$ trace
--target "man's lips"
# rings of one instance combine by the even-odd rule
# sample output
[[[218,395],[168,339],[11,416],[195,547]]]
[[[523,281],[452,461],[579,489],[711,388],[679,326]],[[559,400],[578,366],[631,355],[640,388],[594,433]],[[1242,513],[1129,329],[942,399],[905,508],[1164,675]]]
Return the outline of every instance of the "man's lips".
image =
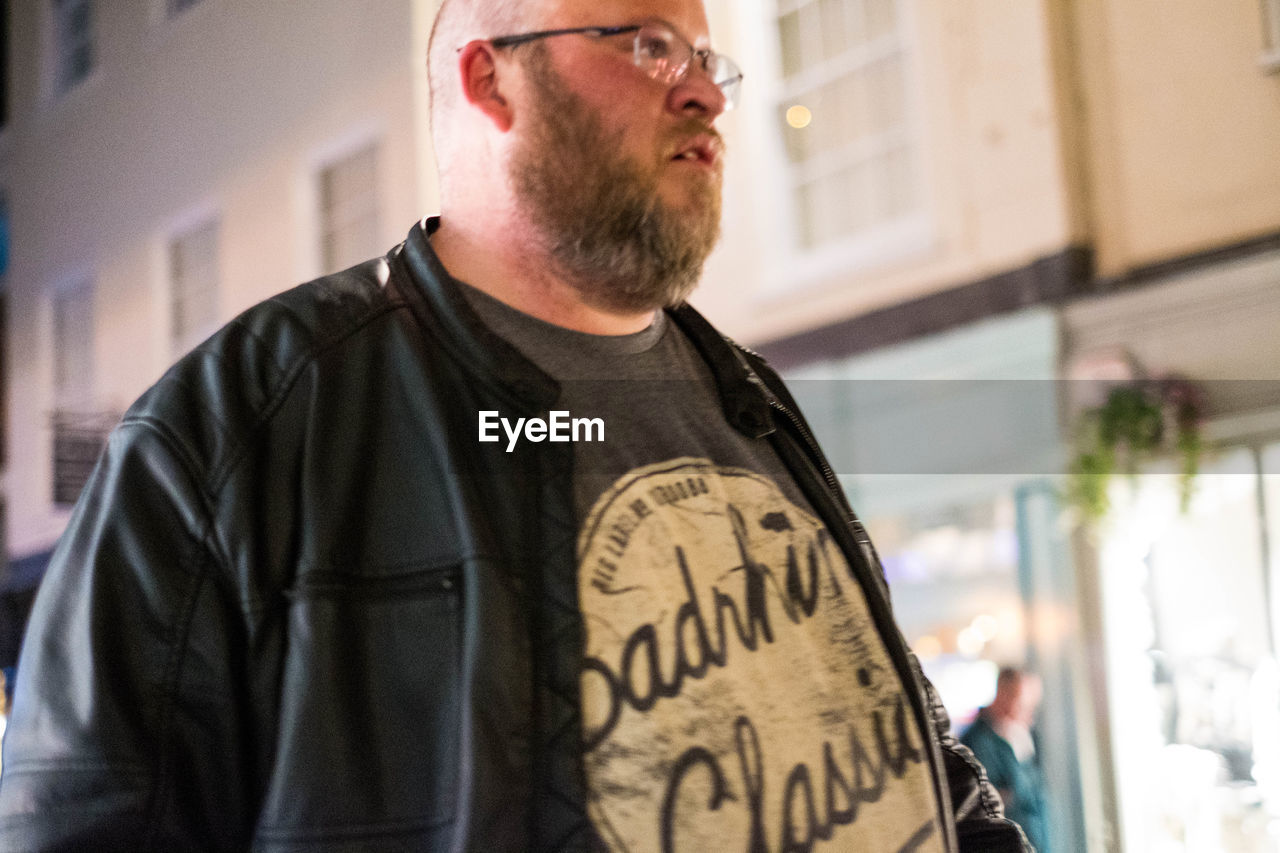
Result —
[[[679,146],[671,159],[678,162],[685,162],[713,169],[718,163],[723,152],[723,140],[716,134],[704,133],[696,136],[686,141]]]

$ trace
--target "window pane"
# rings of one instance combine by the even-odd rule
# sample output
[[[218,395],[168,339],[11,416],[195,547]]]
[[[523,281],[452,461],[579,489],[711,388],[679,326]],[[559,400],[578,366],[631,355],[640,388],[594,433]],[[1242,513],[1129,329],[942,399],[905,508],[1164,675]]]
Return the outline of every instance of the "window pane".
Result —
[[[867,36],[870,41],[886,36],[892,35],[897,25],[896,0],[865,0],[866,8]]]
[[[866,5],[866,0],[846,0],[845,22],[849,47],[854,48],[865,44],[867,40]]]
[[[801,64],[802,70],[807,70],[817,65],[820,61],[822,28],[821,9],[819,4],[816,0],[800,8],[800,33],[802,41],[800,46]]]
[[[822,0],[811,0],[799,5],[793,10],[779,16],[777,22],[783,73],[784,77],[791,78],[813,67],[822,61],[823,19]]]
[[[850,0],[821,0],[820,7],[822,30],[823,58],[830,59],[839,56],[850,48],[850,34],[846,23],[848,15]]]
[[[783,76],[788,77],[795,76],[801,69],[801,42],[799,12],[792,12],[782,16],[779,20],[779,34]]]
[[[841,123],[837,117],[841,110],[838,91],[838,81],[822,86],[813,93],[813,119],[809,128],[810,140],[810,156],[825,153],[839,146],[843,141],[840,136]]]
[[[904,120],[905,97],[902,65],[900,56],[894,56],[874,64],[868,68],[866,77],[869,98],[868,128],[872,133],[887,133],[900,128]]]
[[[837,132],[842,144],[847,145],[854,143],[866,133],[867,121],[866,115],[867,111],[866,76],[860,72],[842,75],[834,84],[835,94],[830,109],[832,113],[831,121],[837,128]]]
[[[779,127],[792,178],[799,242],[810,249],[828,242],[856,239],[869,228],[909,215],[920,205],[918,149],[907,124],[906,43],[902,40],[898,0],[812,0],[806,3],[788,3],[777,19],[787,97],[778,103]],[[788,111],[801,106],[807,110],[799,127]]]
[[[88,405],[92,384],[93,312],[91,287],[83,285],[56,294],[53,305],[53,353],[55,404],[57,408],[72,408]]]
[[[376,187],[378,146],[372,145],[320,172],[319,176],[322,229],[322,255],[325,272],[332,272],[363,261],[380,253]]]
[[[172,343],[175,353],[184,353],[213,331],[217,323],[217,300],[219,276],[217,257],[220,230],[216,221],[211,221],[175,238],[170,248],[171,270],[171,315]]]
[[[779,109],[779,124],[784,130],[784,142],[789,160],[793,163],[803,162],[809,155],[809,142],[812,135],[811,126],[797,127],[790,121],[789,116],[793,108],[811,109],[798,99],[796,102],[784,103]]]

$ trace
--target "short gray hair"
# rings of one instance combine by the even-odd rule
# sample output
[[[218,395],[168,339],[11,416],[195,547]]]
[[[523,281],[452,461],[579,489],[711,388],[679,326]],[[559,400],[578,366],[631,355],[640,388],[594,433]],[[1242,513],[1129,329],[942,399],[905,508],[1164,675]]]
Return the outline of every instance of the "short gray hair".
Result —
[[[442,0],[430,34],[427,59],[432,133],[438,152],[444,141],[442,125],[446,124],[448,113],[457,107],[460,91],[455,69],[456,51],[472,39],[490,37],[517,32],[536,14],[535,10],[540,4],[534,0]]]

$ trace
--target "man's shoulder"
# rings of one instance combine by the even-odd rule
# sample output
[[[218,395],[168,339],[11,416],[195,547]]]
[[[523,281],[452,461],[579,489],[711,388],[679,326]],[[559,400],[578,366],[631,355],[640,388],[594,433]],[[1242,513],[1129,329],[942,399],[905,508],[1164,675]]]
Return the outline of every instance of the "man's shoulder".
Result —
[[[358,345],[363,334],[377,336],[370,326],[400,305],[385,289],[390,272],[389,255],[310,281],[266,299],[250,307],[177,362],[128,409],[124,422],[145,422],[183,436],[219,437],[219,443],[234,442],[246,430],[264,422],[278,403],[321,356],[345,345]],[[206,446],[204,455],[208,458],[213,448]]]
[[[192,354],[198,357],[200,353],[241,347],[252,340],[263,355],[269,354],[276,363],[283,365],[299,358],[306,358],[357,331],[372,318],[396,306],[385,288],[391,274],[389,256],[370,260],[345,270],[321,277],[270,297],[243,312]]]
[[[355,334],[372,319],[394,308],[395,304],[385,290],[390,274],[389,256],[370,260],[345,270],[324,276],[269,297],[244,311],[176,364],[172,370],[180,374],[206,369],[209,361],[229,370],[254,364],[259,370],[245,379],[264,379],[274,373],[284,376],[325,349]]]

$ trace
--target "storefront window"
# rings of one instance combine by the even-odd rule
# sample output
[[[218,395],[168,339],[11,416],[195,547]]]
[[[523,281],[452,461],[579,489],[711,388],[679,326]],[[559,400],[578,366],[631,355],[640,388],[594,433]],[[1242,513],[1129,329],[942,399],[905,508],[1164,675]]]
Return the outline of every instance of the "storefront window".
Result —
[[[1053,852],[1083,849],[1084,837],[1077,732],[1073,709],[1074,687],[1069,653],[1078,631],[1069,618],[1073,599],[1066,576],[1065,546],[1040,516],[1054,516],[1053,490],[1048,484],[969,475],[897,478],[898,490],[935,497],[934,503],[917,500],[868,516],[867,525],[879,551],[891,589],[896,620],[950,715],[954,735],[963,736],[981,708],[992,703],[1001,667],[1025,668],[1036,675],[1044,690],[1038,718],[1032,729],[1035,756],[1024,755],[1042,779],[1044,841]],[[859,484],[870,494],[891,484],[863,476]]]
[[[957,730],[962,730],[993,694],[999,665],[1023,665],[1027,657],[1023,600],[1018,583],[1018,554],[1014,500],[1008,494],[989,500],[930,511],[884,516],[868,520],[868,527],[880,553],[893,595],[895,614],[905,636],[946,705]]]
[[[1275,851],[1280,803],[1274,796],[1275,731],[1280,723],[1268,601],[1263,510],[1256,451],[1244,448],[1219,454],[1205,469],[1186,513],[1180,512],[1177,477],[1152,473],[1116,487],[1114,513],[1103,536],[1101,551],[1114,748],[1125,849],[1166,851]]]

